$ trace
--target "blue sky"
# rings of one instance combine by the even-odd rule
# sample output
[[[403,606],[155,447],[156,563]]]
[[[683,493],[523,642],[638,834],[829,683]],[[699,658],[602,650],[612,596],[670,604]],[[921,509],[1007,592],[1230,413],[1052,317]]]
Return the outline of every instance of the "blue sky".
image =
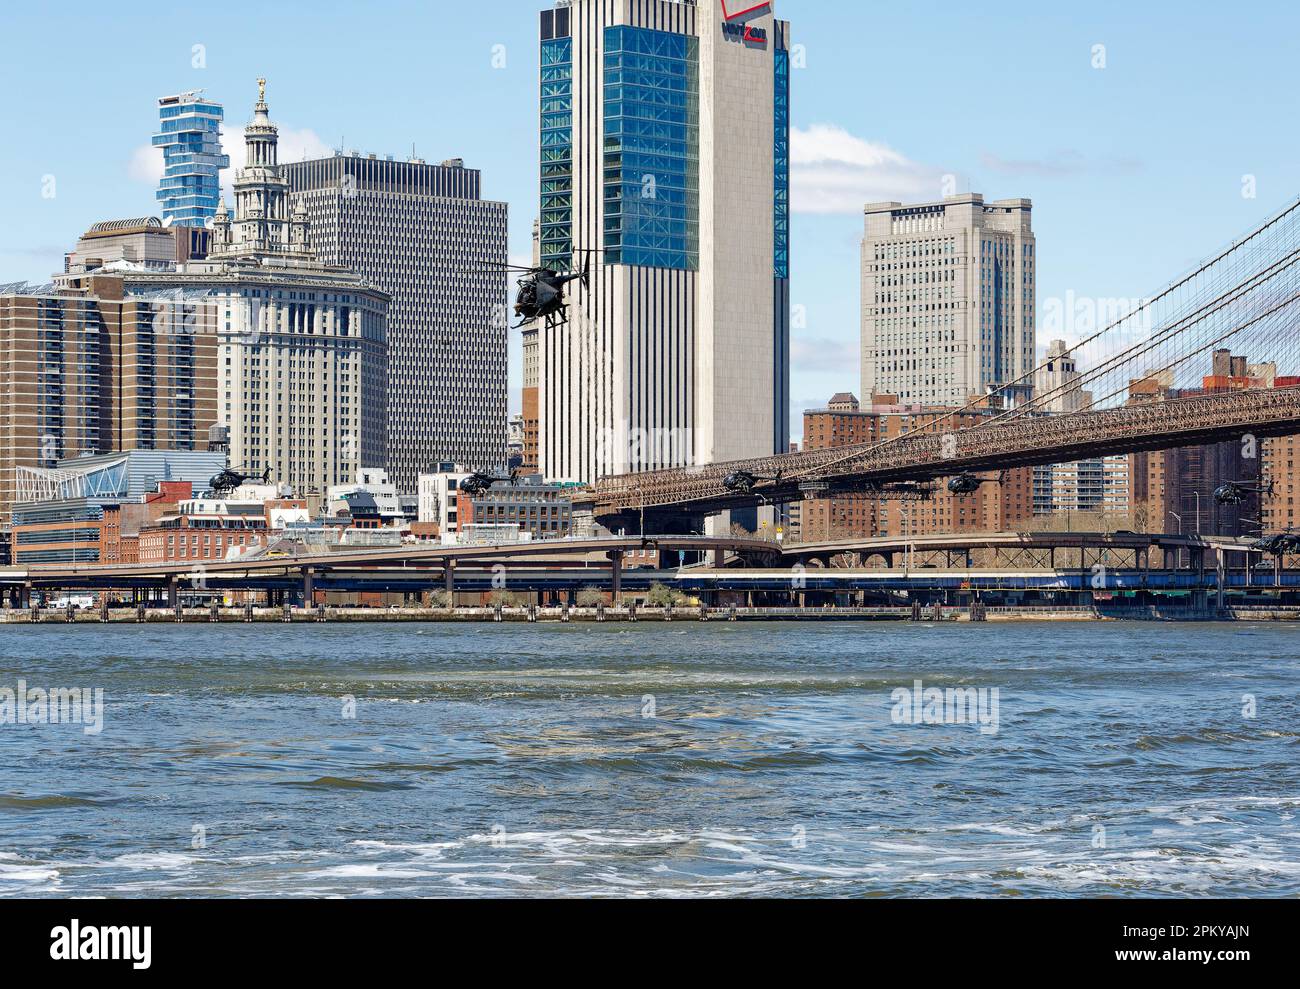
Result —
[[[835,390],[858,390],[858,245],[864,201],[936,198],[949,174],[960,191],[1034,199],[1041,311],[1054,298],[1142,298],[1300,193],[1300,139],[1295,124],[1297,11],[1288,3],[1112,2],[1066,5],[1006,1],[987,4],[776,0],[779,15],[791,20],[806,63],[793,74],[794,194],[792,297],[796,310],[792,395],[797,410],[823,403]],[[105,5],[72,2],[8,4],[0,15],[0,36],[16,40],[0,63],[0,281],[46,280],[84,229],[99,219],[152,214],[157,152],[146,151],[160,95],[198,87],[227,106],[228,152],[250,112],[257,75],[266,75],[272,114],[296,154],[340,146],[381,154],[461,157],[484,172],[485,195],[511,203],[511,253],[525,257],[536,206],[536,1],[506,0],[475,4],[314,2]]]

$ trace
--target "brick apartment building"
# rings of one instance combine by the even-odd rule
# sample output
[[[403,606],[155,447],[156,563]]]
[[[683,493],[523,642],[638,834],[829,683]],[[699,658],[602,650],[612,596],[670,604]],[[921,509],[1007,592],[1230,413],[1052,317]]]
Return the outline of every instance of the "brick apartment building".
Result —
[[[985,483],[975,495],[955,496],[940,482],[929,500],[859,495],[803,501],[800,510],[800,539],[804,542],[840,539],[961,532],[1006,531],[1025,528],[1033,515],[1033,469],[1021,468],[1007,471],[1001,483]],[[804,449],[816,450],[887,441],[922,427],[958,409],[900,405],[896,396],[874,395],[870,407],[863,409],[854,395],[843,393],[835,395],[825,409],[804,412]],[[1000,411],[993,408],[975,408],[953,417],[948,424],[953,430],[971,427]],[[994,480],[997,475],[982,475]]]
[[[1136,525],[1149,531],[1198,532],[1206,535],[1257,536],[1262,528],[1279,531],[1297,524],[1297,436],[1260,440],[1256,443],[1232,441],[1129,456]],[[1204,378],[1200,389],[1178,389],[1154,378],[1132,383],[1129,402],[1154,402],[1172,398],[1271,387],[1300,386],[1300,376],[1279,376],[1274,364],[1248,364],[1247,358],[1222,350],[1214,353],[1212,374]],[[1218,505],[1213,493],[1227,482],[1257,485],[1270,480],[1274,486],[1272,495],[1252,495],[1242,505]]]
[[[52,468],[58,461],[111,451],[201,451],[207,448],[209,428],[217,422],[217,356],[216,311],[212,305],[173,299],[124,297],[123,279],[109,274],[67,278],[59,287],[8,286],[0,288],[0,525],[9,521],[21,468]]]

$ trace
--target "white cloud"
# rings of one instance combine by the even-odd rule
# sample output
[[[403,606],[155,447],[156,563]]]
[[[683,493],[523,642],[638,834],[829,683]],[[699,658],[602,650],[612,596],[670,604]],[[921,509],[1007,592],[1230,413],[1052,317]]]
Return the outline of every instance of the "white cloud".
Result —
[[[817,371],[840,372],[856,370],[861,358],[858,342],[821,338],[819,339],[794,339],[791,343],[791,359],[793,368],[803,371]]]
[[[915,162],[884,144],[862,139],[835,125],[817,124],[807,129],[791,128],[791,189],[793,210],[805,213],[859,213],[868,202],[932,200],[945,194],[943,170]]]
[[[327,157],[333,155],[333,149],[311,129],[279,128],[279,160],[286,163],[299,161],[309,158]],[[127,166],[128,176],[134,181],[157,187],[164,170],[162,150],[147,144],[135,149]],[[233,181],[235,172],[244,165],[244,146],[242,128],[231,133],[222,132],[222,150],[231,157],[231,167],[222,172],[222,193],[228,205],[233,205]]]
[[[278,151],[279,161],[287,163],[332,156],[334,150],[311,129],[296,129],[280,127]],[[242,133],[234,142],[238,150],[242,152]],[[234,152],[229,152],[232,157],[232,166],[235,162]]]
[[[128,175],[134,181],[156,186],[163,175],[164,168],[162,151],[149,145],[143,145],[135,149],[128,164]]]

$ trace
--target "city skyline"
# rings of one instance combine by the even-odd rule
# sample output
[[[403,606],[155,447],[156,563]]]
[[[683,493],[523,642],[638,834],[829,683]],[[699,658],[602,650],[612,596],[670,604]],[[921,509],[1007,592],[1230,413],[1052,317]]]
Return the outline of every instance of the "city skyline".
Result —
[[[1182,9],[1177,20],[1107,2],[1081,14],[1016,4],[977,13],[955,9],[927,28],[926,71],[914,72],[915,50],[890,41],[922,26],[920,11],[843,8],[786,0],[781,14],[799,24],[793,80],[792,421],[836,391],[858,388],[853,362],[858,336],[856,272],[862,205],[871,200],[933,200],[949,175],[957,191],[1033,199],[1040,242],[1038,348],[1055,338],[1076,339],[1073,299],[1092,309],[1144,296],[1290,199],[1300,180],[1294,137],[1274,122],[1284,117],[1293,69],[1283,56],[1298,16],[1280,4],[1266,5],[1251,18],[1233,18],[1203,4]],[[113,93],[77,127],[47,127],[37,139],[9,142],[0,162],[5,224],[0,230],[0,267],[9,279],[47,280],[87,226],[102,220],[152,213],[162,154],[149,146],[160,96],[193,89],[237,109],[250,80],[262,74],[275,80],[287,162],[341,148],[404,156],[412,149],[430,161],[459,156],[484,173],[484,197],[510,202],[512,257],[526,260],[536,203],[535,14],[544,4],[518,0],[508,17],[485,19],[474,11],[395,5],[372,19],[345,5],[259,12],[267,31],[246,39],[240,3],[204,27],[168,24],[135,12],[12,10],[2,15],[8,28],[59,32],[67,52],[128,43],[157,55],[118,67]],[[41,93],[55,119],[73,112],[79,84],[49,61],[19,50],[0,70],[11,91]],[[371,46],[391,53],[360,77],[339,73],[330,54]],[[520,347],[511,335],[511,409],[519,407]],[[227,113],[225,151],[233,151],[243,110]],[[969,38],[988,37],[1021,56],[1008,60]],[[1193,140],[1224,118],[1229,139]],[[861,36],[862,57],[852,57],[840,40]],[[971,113],[970,92],[1005,96],[980,98],[988,111]],[[456,93],[457,99],[427,99],[429,92]],[[300,55],[277,40],[294,36]]]

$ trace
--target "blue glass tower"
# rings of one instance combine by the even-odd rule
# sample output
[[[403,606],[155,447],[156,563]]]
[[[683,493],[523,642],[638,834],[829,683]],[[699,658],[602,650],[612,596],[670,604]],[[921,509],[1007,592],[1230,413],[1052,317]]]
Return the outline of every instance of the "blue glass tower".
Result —
[[[152,145],[162,149],[164,157],[164,174],[156,194],[164,222],[179,226],[202,227],[215,215],[220,201],[220,170],[229,167],[229,157],[221,152],[220,133],[224,107],[202,97],[201,90],[162,98],[159,102],[160,132],[152,137]]]
[[[573,117],[572,38],[565,36],[543,40],[541,51],[541,205],[540,242],[541,264],[554,270],[566,270],[570,264],[573,251],[572,230],[573,202]]]
[[[686,35],[623,25],[604,28],[604,229],[605,263],[690,270],[699,268],[699,69],[698,38]]]
[[[774,243],[774,275],[779,280],[789,279],[790,236],[790,52],[779,47],[774,53],[775,82],[774,121],[774,216],[775,220]]]
[[[791,51],[789,23],[776,17],[775,0],[627,0],[557,0],[540,18],[540,263],[555,270],[589,269],[589,278],[568,288],[569,321],[537,329],[539,467],[551,478],[589,482],[601,476],[765,456],[788,449],[790,336],[790,205]]]

